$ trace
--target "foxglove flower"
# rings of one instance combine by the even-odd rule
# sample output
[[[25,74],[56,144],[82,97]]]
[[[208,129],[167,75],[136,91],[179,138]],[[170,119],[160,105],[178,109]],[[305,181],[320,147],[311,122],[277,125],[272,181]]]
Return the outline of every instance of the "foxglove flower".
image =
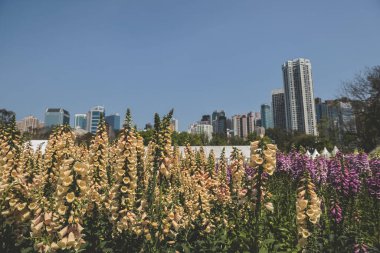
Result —
[[[330,214],[334,221],[338,224],[342,221],[343,217],[342,216],[342,210],[338,203],[334,202],[330,210]]]

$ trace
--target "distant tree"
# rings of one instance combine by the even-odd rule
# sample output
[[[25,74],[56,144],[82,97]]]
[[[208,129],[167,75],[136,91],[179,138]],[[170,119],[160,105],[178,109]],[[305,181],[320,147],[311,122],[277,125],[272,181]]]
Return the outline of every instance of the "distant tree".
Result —
[[[139,133],[141,137],[142,137],[144,141],[144,145],[147,146],[152,139],[154,134],[154,129],[146,129],[148,130],[140,131]]]
[[[13,116],[14,117],[15,117],[15,113],[12,111],[4,109],[0,109],[0,124],[7,124],[11,122]]]
[[[34,131],[32,132],[25,132],[23,135],[26,139],[31,140],[45,140],[49,139],[49,137],[53,130],[53,127],[45,127],[41,128],[34,129]]]
[[[356,75],[353,80],[343,83],[343,94],[353,101],[353,105],[356,118],[358,138],[361,145],[366,151],[370,151],[380,144],[380,72],[380,65],[365,69],[366,70]]]
[[[289,150],[291,146],[291,139],[293,138],[293,134],[290,133],[283,129],[275,128],[270,128],[266,130],[266,136],[267,136],[274,141],[274,142],[280,150],[285,151],[289,151]]]
[[[245,145],[246,143],[246,141],[242,138],[238,136],[233,136],[228,139],[228,144],[233,146],[237,145],[235,146],[240,145]]]
[[[322,149],[325,147],[330,150],[332,150],[334,146],[339,144],[338,131],[335,127],[330,125],[328,119],[326,118],[322,118],[320,122],[317,126],[319,135],[318,140],[320,144],[320,146],[324,146],[318,149]]]
[[[172,144],[178,146],[185,146],[188,144],[190,144],[192,146],[204,146],[209,144],[209,141],[206,135],[204,134],[196,134],[184,132],[178,132],[174,131],[172,134]]]
[[[303,147],[307,149],[307,150],[311,150],[315,148],[320,149],[320,147],[317,147],[318,142],[317,141],[317,137],[312,135],[300,134],[296,134],[291,140],[291,146],[286,149],[289,150],[293,146],[297,148],[298,149],[301,147]]]
[[[257,136],[256,132],[253,132],[248,134],[246,144],[249,145],[250,143],[251,142],[259,139],[259,136]]]
[[[210,145],[217,146],[223,146],[227,145],[227,139],[226,135],[222,134],[218,134],[214,133],[213,136],[212,140],[210,141]]]

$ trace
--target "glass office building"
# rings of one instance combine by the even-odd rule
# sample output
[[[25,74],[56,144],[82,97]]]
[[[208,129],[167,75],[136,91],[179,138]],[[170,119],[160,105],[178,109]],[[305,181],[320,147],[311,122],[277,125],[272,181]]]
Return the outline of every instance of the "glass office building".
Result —
[[[105,110],[103,106],[95,106],[88,112],[87,117],[87,131],[92,133],[95,134],[102,114],[103,118],[105,115]]]
[[[70,124],[70,115],[68,111],[61,108],[47,108],[45,112],[45,116],[44,118],[45,122],[44,123],[45,127],[51,127],[59,125]]]

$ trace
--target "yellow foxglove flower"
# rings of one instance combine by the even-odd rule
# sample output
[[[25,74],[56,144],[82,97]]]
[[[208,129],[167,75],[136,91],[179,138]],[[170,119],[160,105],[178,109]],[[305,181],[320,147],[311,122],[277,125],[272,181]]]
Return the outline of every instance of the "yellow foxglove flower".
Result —
[[[297,203],[300,209],[303,210],[307,207],[308,201],[309,200],[302,199],[297,202]]]
[[[274,212],[274,208],[273,203],[269,202],[268,202],[266,203],[265,204],[265,208],[269,211],[273,213]]]
[[[63,183],[62,184],[67,187],[68,186],[72,183],[73,179],[73,177],[72,176],[68,176],[63,179]]]
[[[304,238],[308,238],[311,234],[307,229],[303,229],[302,233],[302,237]]]
[[[126,193],[128,190],[129,189],[125,186],[122,186],[121,188],[121,192]]]
[[[65,227],[58,232],[59,238],[62,238],[67,234],[68,230],[68,226]]]
[[[62,238],[60,241],[58,241],[57,245],[58,243],[59,248],[64,249],[66,248],[67,241],[67,237]]]
[[[67,245],[67,247],[71,247],[74,246],[75,242],[75,240],[74,233],[72,232],[70,232],[68,236]]]
[[[18,202],[18,200],[16,199],[10,199],[9,201],[9,205],[12,207],[16,205]]]
[[[130,181],[129,177],[124,177],[123,179],[123,183],[126,184],[128,184]]]
[[[67,209],[65,205],[60,205],[58,209],[58,213],[63,216],[64,214],[65,216],[66,210]]]
[[[33,203],[29,204],[28,208],[31,210],[33,210],[37,208],[37,204],[35,202],[31,202]]]
[[[72,203],[73,202],[75,198],[75,194],[72,192],[71,192],[66,195],[66,199],[68,203]]]

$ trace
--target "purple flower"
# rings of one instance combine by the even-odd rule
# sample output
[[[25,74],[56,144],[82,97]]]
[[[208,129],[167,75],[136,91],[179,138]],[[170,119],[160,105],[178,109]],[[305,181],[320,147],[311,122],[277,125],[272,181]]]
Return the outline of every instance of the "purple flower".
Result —
[[[361,153],[357,155],[357,162],[356,166],[361,174],[368,175],[370,171],[370,168],[368,156],[366,153]]]
[[[348,169],[345,165],[344,157],[342,153],[337,153],[336,157],[331,159],[330,160],[328,164],[329,170],[327,180],[337,191],[345,196],[349,196],[350,190],[350,174]]]
[[[367,253],[368,251],[368,246],[363,243],[359,244],[355,244],[354,247],[354,253]]]
[[[312,158],[310,157],[304,156],[303,158],[305,166],[305,170],[306,168],[309,173],[311,178],[314,182],[317,182],[317,169],[316,164]]]
[[[360,174],[364,169],[360,160],[359,156],[353,155],[355,154],[345,155],[345,161],[346,167],[348,171],[348,175],[347,179],[349,186],[349,191],[350,195],[355,195],[359,192],[360,188]]]
[[[380,159],[377,158],[375,159],[370,160],[369,164],[370,170],[370,175],[367,179],[367,183],[370,195],[380,200]]]
[[[276,159],[276,171],[279,172],[289,173],[291,165],[290,157],[287,155],[283,153],[279,152],[277,152]]]
[[[245,166],[245,172],[248,177],[252,177],[254,173],[255,169],[251,167],[247,166],[249,165],[247,163]]]
[[[323,185],[325,184],[327,180],[328,168],[328,160],[325,158],[321,156],[319,157],[318,157],[313,161],[315,161],[316,171],[316,182],[321,185]]]
[[[308,159],[310,159],[305,155],[303,155],[297,152],[293,151],[289,154],[290,162],[290,173],[293,179],[299,179],[304,172],[306,168],[305,164],[305,160]]]
[[[333,203],[331,208],[330,210],[330,214],[334,221],[338,224],[342,221],[342,210],[338,203],[336,202],[334,203]]]

